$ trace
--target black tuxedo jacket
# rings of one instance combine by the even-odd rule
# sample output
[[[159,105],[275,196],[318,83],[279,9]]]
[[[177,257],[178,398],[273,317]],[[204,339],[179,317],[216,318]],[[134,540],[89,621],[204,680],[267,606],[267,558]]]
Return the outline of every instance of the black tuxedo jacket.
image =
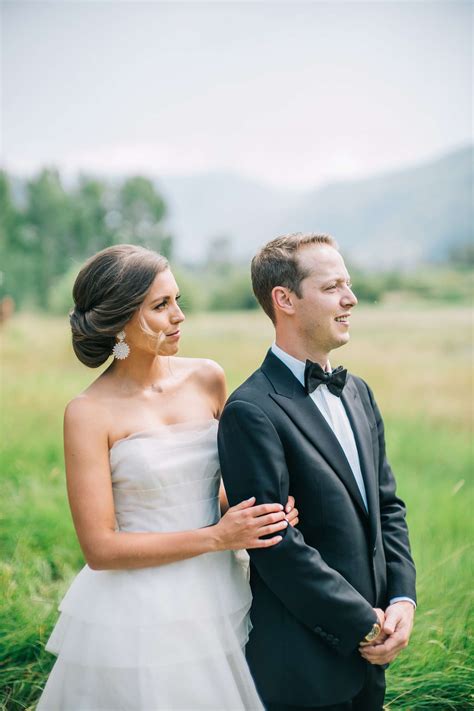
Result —
[[[262,366],[230,396],[221,418],[218,439],[222,474],[231,506],[254,495],[259,503],[278,502],[285,504],[290,493],[295,497],[300,519],[298,527],[285,529],[282,542],[270,548],[250,550],[253,628],[247,647],[247,659],[260,694],[265,702],[310,706],[335,704],[354,697],[364,684],[366,664],[358,652],[358,645],[376,620],[373,607],[385,608],[393,597],[408,596],[415,600],[415,569],[410,553],[404,503],[396,496],[394,476],[386,459],[383,422],[370,390],[363,380],[349,374],[342,397],[355,437],[368,500],[368,514],[343,450],[321,413],[290,370],[270,350]]]

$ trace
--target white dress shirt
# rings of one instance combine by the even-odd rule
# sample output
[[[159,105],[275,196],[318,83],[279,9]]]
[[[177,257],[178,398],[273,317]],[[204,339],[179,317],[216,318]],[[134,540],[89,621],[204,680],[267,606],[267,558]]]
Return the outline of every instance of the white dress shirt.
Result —
[[[367,498],[364,480],[362,475],[360,461],[352,428],[343,404],[341,398],[331,393],[326,384],[322,384],[309,395],[323,416],[339,442],[343,450],[352,471],[366,509],[368,510]],[[305,363],[286,353],[274,343],[271,350],[290,370],[304,388],[305,383],[304,379]]]
[[[346,457],[352,471],[366,509],[368,509],[366,490],[361,470],[361,466],[353,431],[341,398],[331,393],[326,384],[321,384],[309,395],[323,416],[336,437]],[[271,348],[273,354],[281,360],[289,369],[300,383],[305,386],[304,376],[305,362],[299,360],[284,351],[274,343]],[[390,604],[400,601],[409,601],[416,607],[415,602],[409,597],[397,597],[390,600]],[[330,373],[331,369],[328,363]]]

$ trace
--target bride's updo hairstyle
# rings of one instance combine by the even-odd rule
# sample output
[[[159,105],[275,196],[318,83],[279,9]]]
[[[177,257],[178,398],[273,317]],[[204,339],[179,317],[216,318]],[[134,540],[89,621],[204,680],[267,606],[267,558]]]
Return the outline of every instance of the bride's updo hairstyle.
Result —
[[[111,354],[116,341],[116,336],[140,307],[156,276],[169,267],[167,259],[157,253],[143,247],[125,244],[109,247],[92,256],[82,267],[75,281],[73,289],[74,308],[69,314],[72,333],[72,343],[75,354],[82,363],[92,368],[101,366]]]

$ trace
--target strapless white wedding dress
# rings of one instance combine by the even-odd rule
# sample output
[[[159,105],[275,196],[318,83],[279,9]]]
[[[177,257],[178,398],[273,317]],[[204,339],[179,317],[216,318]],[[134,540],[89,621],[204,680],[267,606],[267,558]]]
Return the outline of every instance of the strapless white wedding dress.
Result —
[[[61,615],[45,648],[58,656],[38,706],[38,711],[171,711],[263,709],[243,654],[250,627],[248,612],[251,603],[246,552],[223,551],[155,567],[133,570],[94,571],[86,565],[74,580],[60,605]],[[117,527],[119,531],[163,532],[180,531],[212,525],[219,520],[219,490],[220,478],[216,439],[218,422],[172,424],[155,431],[140,432],[115,443],[110,452],[110,460]]]

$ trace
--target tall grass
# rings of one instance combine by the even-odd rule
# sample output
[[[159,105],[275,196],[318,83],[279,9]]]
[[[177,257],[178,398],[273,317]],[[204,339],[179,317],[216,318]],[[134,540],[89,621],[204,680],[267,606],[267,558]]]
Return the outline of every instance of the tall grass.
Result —
[[[460,309],[388,308],[360,309],[354,319],[352,344],[334,355],[333,366],[341,362],[370,381],[385,415],[389,455],[398,480],[400,494],[407,504],[413,551],[419,574],[419,604],[412,641],[391,667],[388,673],[387,708],[391,711],[474,708],[473,681],[472,607],[471,524],[473,502],[469,476],[472,465],[470,442],[470,336],[468,311]],[[67,401],[82,389],[96,374],[75,363],[65,321],[19,316],[4,327],[2,350],[3,433],[2,462],[2,497],[0,501],[0,700],[1,711],[32,710],[54,659],[43,648],[57,615],[55,608],[73,576],[83,563],[70,518],[65,494],[61,434],[62,412]],[[271,326],[259,313],[194,316],[186,323],[182,355],[214,357],[225,367],[232,389],[257,366],[271,340]]]

